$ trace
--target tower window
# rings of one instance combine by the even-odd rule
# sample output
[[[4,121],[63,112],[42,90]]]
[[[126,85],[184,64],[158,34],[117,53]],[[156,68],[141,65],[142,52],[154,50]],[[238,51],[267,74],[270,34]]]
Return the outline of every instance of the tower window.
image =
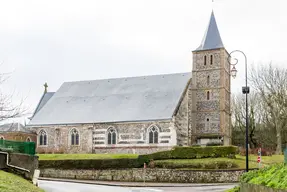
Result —
[[[207,91],[207,100],[210,100],[210,93],[211,92]]]
[[[210,119],[208,118],[206,118],[206,121],[205,126],[207,130],[210,128]]]
[[[213,55],[210,55],[210,65],[214,64],[213,63]]]
[[[207,79],[207,85],[211,84],[210,83],[210,76],[208,74]]]
[[[204,65],[206,65],[207,61],[207,56],[205,54],[204,59]]]

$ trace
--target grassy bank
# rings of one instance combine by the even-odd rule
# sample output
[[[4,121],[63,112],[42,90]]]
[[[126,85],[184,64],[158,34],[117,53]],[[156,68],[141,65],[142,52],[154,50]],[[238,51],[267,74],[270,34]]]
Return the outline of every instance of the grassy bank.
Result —
[[[281,164],[277,164],[270,166],[264,168],[256,171],[251,171],[242,175],[241,180],[241,182],[249,183],[253,184],[262,185],[276,189],[287,189],[287,166],[282,163]]]
[[[34,185],[28,181],[18,176],[0,170],[0,191],[11,192],[44,192],[44,190],[42,190]]]

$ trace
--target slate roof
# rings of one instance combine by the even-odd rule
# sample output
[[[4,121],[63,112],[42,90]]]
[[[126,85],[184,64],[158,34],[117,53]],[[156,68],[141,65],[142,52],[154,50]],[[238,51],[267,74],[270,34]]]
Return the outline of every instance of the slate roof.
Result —
[[[48,101],[54,94],[56,92],[47,92],[43,94],[40,100],[40,101],[37,106],[32,117],[39,111],[40,111],[40,110]]]
[[[8,123],[6,124],[0,125],[0,132],[19,132],[30,133],[34,133],[28,129],[21,124],[19,123]]]
[[[172,74],[134,77],[96,80],[89,81],[67,82],[63,83],[59,89],[35,115],[30,122],[29,125],[33,126],[38,125],[47,125],[89,123],[119,122],[157,120],[166,119],[171,119],[173,114],[188,83],[191,77],[191,73],[178,73]]]
[[[221,38],[217,25],[213,11],[212,11],[210,19],[208,26],[208,27],[204,36],[202,40],[201,44],[196,50],[196,51],[205,50],[220,48],[223,48],[224,46],[222,42]]]

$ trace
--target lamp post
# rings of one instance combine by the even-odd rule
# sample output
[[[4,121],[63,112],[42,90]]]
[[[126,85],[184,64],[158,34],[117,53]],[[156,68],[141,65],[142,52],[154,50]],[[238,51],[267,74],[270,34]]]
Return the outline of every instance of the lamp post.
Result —
[[[234,58],[235,62],[233,63],[231,63],[230,59],[232,54],[236,52],[242,53],[245,58],[245,86],[242,87],[242,93],[246,95],[246,129],[245,138],[246,156],[246,171],[247,173],[249,169],[248,158],[248,122],[249,124],[248,117],[248,93],[250,92],[250,88],[248,87],[247,80],[247,58],[244,52],[243,52],[239,50],[235,50],[229,53],[228,61],[232,67],[230,71],[231,72],[231,76],[234,78],[236,77],[237,71],[235,67],[235,66],[238,62],[238,59]]]

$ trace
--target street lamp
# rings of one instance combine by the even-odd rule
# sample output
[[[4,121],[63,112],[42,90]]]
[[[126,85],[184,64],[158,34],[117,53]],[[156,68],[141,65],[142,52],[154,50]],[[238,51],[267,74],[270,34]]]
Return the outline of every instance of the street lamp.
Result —
[[[232,67],[230,71],[232,77],[235,78],[237,73],[235,66],[238,62],[238,59],[234,58],[235,63],[231,63],[230,59],[232,58],[231,55],[236,52],[238,52],[244,55],[245,59],[245,79],[246,85],[242,87],[242,93],[246,95],[246,131],[245,135],[246,159],[246,171],[247,173],[249,169],[248,158],[248,94],[250,91],[250,90],[247,84],[247,58],[244,52],[243,52],[239,50],[235,50],[231,52],[230,52],[228,57],[228,61],[229,63]]]

